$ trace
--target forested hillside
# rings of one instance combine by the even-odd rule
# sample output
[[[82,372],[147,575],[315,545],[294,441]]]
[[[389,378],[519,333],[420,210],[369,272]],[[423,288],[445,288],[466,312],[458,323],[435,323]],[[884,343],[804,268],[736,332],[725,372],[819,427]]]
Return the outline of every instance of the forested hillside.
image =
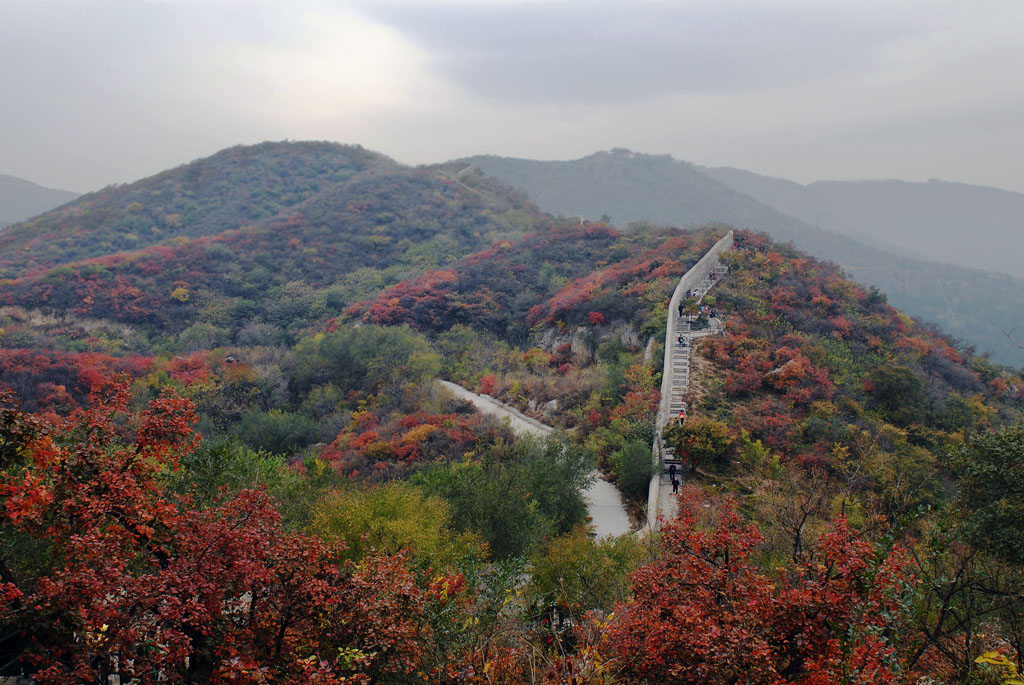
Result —
[[[238,146],[128,185],[112,186],[81,197],[75,202],[12,227],[0,234],[0,277],[16,277],[80,259],[137,249],[182,237],[208,236],[274,216],[327,187],[350,179],[361,172],[396,167],[393,161],[357,146],[310,142],[306,143],[265,143],[254,146]]]
[[[301,330],[338,314],[357,297],[364,296],[406,274],[433,267],[499,239],[518,236],[548,220],[518,198],[482,181],[474,188],[450,179],[447,171],[439,168],[379,173],[328,186],[282,214],[242,228],[194,238],[180,237],[167,244],[75,262],[32,275],[0,281],[0,302],[11,307],[6,313],[11,322],[36,322],[40,325],[4,328],[6,347],[57,346],[101,352],[130,349],[137,352],[208,349],[239,340],[251,343],[294,340]]]
[[[752,231],[737,231],[737,248],[723,257],[731,269],[705,300],[725,326],[695,345],[689,417],[663,434],[685,463],[679,516],[653,537],[590,538],[582,491],[595,463],[628,497],[639,529],[648,492],[668,301],[679,278],[729,229],[719,223],[692,230],[641,225],[622,232],[605,223],[550,217],[503,184],[452,165],[410,169],[386,162],[320,186],[276,213],[125,252],[111,251],[46,269],[41,245],[17,246],[40,266],[0,284],[0,438],[0,672],[60,683],[127,678],[189,682],[814,683],[996,682],[1024,657],[1024,506],[1017,486],[1024,463],[1024,379],[889,306],[883,293],[846,280],[838,268]],[[559,429],[550,440],[522,439],[437,386],[438,377],[493,396]],[[82,214],[96,236],[112,230],[83,197]],[[242,158],[266,148],[288,157],[288,147],[234,149]]]
[[[941,243],[937,234],[925,239],[920,217],[935,213],[925,196],[914,205],[904,198],[899,211],[883,219],[873,216],[874,247],[839,233],[839,227],[817,220],[818,211],[810,206],[804,192],[793,193],[795,185],[742,172],[705,169],[662,155],[648,155],[615,149],[564,163],[481,156],[463,160],[527,192],[544,210],[569,216],[581,215],[593,220],[605,215],[618,227],[637,221],[682,226],[718,221],[769,233],[776,241],[787,241],[817,257],[836,262],[861,283],[875,286],[886,294],[893,303],[911,315],[940,325],[944,330],[1003,363],[1024,366],[1024,330],[1016,323],[1024,319],[1024,281],[1000,274],[911,258],[905,253],[932,254],[921,249],[923,241]],[[878,241],[897,244],[897,225],[916,211],[919,216],[906,224],[917,228],[903,252],[878,249]],[[844,205],[858,207],[859,216],[889,205],[863,196]],[[954,230],[958,241],[976,234],[962,226]],[[1013,230],[1014,222],[1000,224],[1000,231]],[[998,249],[991,239],[983,249],[989,251]],[[982,262],[982,267],[995,269],[994,262]],[[837,232],[814,228],[818,223]],[[947,216],[945,231],[953,230]],[[959,217],[959,210],[945,214]],[[969,206],[978,206],[978,197]]]

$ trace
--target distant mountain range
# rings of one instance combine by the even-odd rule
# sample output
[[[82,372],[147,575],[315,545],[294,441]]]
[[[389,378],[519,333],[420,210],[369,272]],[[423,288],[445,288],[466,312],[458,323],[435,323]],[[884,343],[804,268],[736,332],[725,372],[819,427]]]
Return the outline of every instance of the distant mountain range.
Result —
[[[664,155],[649,155],[618,149],[570,161],[539,161],[479,155],[461,160],[524,191],[545,211],[594,219],[604,216],[619,227],[638,221],[684,226],[720,222],[767,232],[777,240],[788,241],[816,256],[836,262],[857,280],[882,290],[894,305],[917,317],[939,324],[945,331],[1008,364],[1024,366],[1024,280],[992,271],[1000,264],[1007,272],[1021,273],[1022,236],[1012,235],[1024,218],[1024,196],[994,189],[945,183],[912,184],[899,182],[823,183],[807,186],[733,169],[707,169]],[[954,265],[942,264],[912,255],[952,261],[958,244],[978,244]],[[986,217],[969,228],[956,229],[956,218],[966,213]],[[992,208],[983,210],[985,197],[994,197]],[[989,269],[969,268],[974,258]],[[930,238],[923,233],[928,224],[936,226]],[[893,214],[876,221],[889,206]],[[941,222],[939,207],[949,208]],[[963,197],[964,207],[954,210]],[[953,247],[936,245],[944,240]]]
[[[0,174],[0,229],[17,222],[44,212],[75,199],[79,195],[72,192],[44,187],[26,180],[8,175]]]
[[[1024,279],[1024,194],[988,187],[938,181],[915,183],[893,180],[867,181],[825,181],[802,185],[787,180],[762,176],[734,168],[700,168],[701,172],[757,199],[784,213],[820,228],[844,234],[863,242],[924,259],[1001,272]]]

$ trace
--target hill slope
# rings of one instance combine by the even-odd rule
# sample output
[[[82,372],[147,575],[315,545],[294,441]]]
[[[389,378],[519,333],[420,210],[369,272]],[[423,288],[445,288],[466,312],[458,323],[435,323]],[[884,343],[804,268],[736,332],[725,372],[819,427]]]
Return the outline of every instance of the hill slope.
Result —
[[[305,142],[301,143],[264,143],[252,146],[236,146],[128,185],[112,186],[83,196],[74,202],[14,226],[0,234],[0,277],[17,277],[30,272],[91,257],[142,248],[182,236],[191,237],[211,235],[271,217],[307,199],[320,190],[364,172],[397,168],[397,164],[382,155],[361,148],[331,143]]]
[[[322,183],[320,189],[274,216],[242,227],[194,237],[179,234],[169,243],[72,262],[17,278],[0,281],[0,304],[15,308],[8,315],[22,322],[42,321],[42,328],[24,325],[3,327],[0,338],[7,347],[72,346],[106,352],[115,342],[87,334],[100,324],[135,333],[130,348],[148,353],[158,341],[173,350],[209,349],[259,330],[261,339],[290,339],[306,327],[340,314],[347,305],[403,278],[442,265],[465,254],[545,226],[551,221],[522,199],[488,179],[455,180],[453,171],[445,167],[411,169],[390,165],[390,169],[353,175],[345,180]],[[109,233],[101,212],[91,212],[86,198],[67,207],[98,227],[93,233]],[[131,186],[127,196],[115,188],[110,204],[117,205],[141,191]],[[189,225],[195,232],[220,223],[211,211],[206,222],[196,221]],[[28,244],[23,249],[34,260],[41,246]],[[155,204],[153,212],[163,212],[167,206]],[[264,209],[248,207],[249,214]]]
[[[454,681],[482,673],[501,682],[524,682],[544,663],[552,683],[607,674],[623,682],[666,682],[689,672],[699,681],[832,682],[853,665],[871,682],[965,682],[978,652],[1022,643],[1022,566],[991,540],[1021,543],[1020,448],[965,475],[954,456],[991,427],[1021,424],[1024,379],[966,351],[842,276],[838,268],[751,232],[737,231],[738,248],[724,257],[732,269],[705,301],[724,317],[724,333],[695,344],[693,410],[676,435],[700,438],[676,450],[692,466],[680,523],[667,525],[659,539],[594,542],[577,531],[585,513],[579,491],[592,457],[634,497],[646,498],[666,306],[676,281],[722,234],[721,225],[693,231],[645,226],[623,233],[603,224],[551,218],[490,178],[447,166],[367,170],[327,184],[268,218],[220,231],[68,263],[1,282],[0,378],[45,413],[71,413],[106,372],[125,370],[135,382],[97,400],[95,409],[23,452],[35,428],[0,392],[0,418],[7,432],[5,549],[23,606],[0,617],[12,639],[0,644],[10,674],[49,665],[55,643],[81,662],[80,677],[100,681],[143,641],[157,643],[185,626],[209,636],[188,661],[210,669],[239,645],[257,645],[223,669],[259,668],[299,682],[322,678]],[[530,444],[435,389],[440,375],[568,427],[562,443]],[[593,610],[602,617],[566,641],[553,627]],[[253,601],[243,624],[232,600],[248,591],[285,602]],[[200,608],[188,615],[153,610],[169,597]],[[183,657],[146,667],[187,679]],[[81,640],[81,626],[106,625],[109,639]],[[933,610],[954,595],[970,616]],[[192,452],[193,402],[205,442]],[[146,414],[116,412],[161,397]],[[262,649],[287,635],[287,650]],[[488,554],[500,562],[480,574]],[[394,644],[409,655],[391,662]]]
[[[918,317],[937,323],[951,334],[1011,365],[1024,365],[1024,351],[1017,340],[1024,339],[1024,332],[1016,322],[1024,320],[1024,282],[1000,274],[916,260],[866,245],[832,231],[819,230],[705,174],[700,168],[665,155],[655,156],[616,150],[570,161],[546,162],[485,156],[464,159],[481,170],[525,190],[545,211],[593,218],[608,214],[617,226],[638,220],[681,225],[720,221],[767,232],[776,240],[791,242],[815,256],[837,262],[861,282],[880,288],[897,306]],[[811,205],[801,205],[803,195],[783,181],[770,180],[777,196],[790,195],[789,205],[808,215]]]
[[[0,174],[0,229],[17,222],[47,211],[79,197],[77,193],[44,187],[23,179],[8,175]]]

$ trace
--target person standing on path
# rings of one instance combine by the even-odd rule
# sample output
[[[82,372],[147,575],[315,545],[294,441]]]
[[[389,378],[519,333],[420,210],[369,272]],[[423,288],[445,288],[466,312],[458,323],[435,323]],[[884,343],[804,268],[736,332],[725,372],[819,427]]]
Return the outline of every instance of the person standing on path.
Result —
[[[678,494],[678,491],[680,482],[677,478],[673,477],[671,480],[672,486],[672,490],[673,494]]]

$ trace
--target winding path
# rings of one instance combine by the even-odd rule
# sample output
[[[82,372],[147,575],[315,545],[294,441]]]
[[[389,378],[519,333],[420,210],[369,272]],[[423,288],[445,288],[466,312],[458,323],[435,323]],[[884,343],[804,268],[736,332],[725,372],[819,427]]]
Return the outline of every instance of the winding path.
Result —
[[[598,538],[603,538],[627,534],[631,531],[630,521],[620,494],[616,487],[602,478],[599,472],[595,470],[591,474],[591,484],[583,493],[584,498],[594,531]],[[550,435],[554,429],[489,396],[476,394],[450,381],[439,380],[438,383],[456,396],[471,402],[480,412],[509,420],[512,431],[518,435],[532,435],[543,437]]]

